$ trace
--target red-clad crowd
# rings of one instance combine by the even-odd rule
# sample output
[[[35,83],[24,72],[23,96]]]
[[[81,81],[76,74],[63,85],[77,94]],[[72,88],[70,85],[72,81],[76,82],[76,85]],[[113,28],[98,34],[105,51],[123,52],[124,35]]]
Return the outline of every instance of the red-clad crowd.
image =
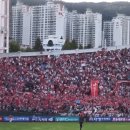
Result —
[[[65,55],[53,56],[20,57],[10,58],[8,57],[4,58],[0,58],[0,111],[29,112],[36,112],[40,113],[44,112],[48,114],[65,114],[72,115],[76,114],[81,110],[91,115],[96,116],[126,116],[130,115],[130,85],[129,81],[130,71],[130,49],[124,49],[118,50],[108,51],[104,50],[96,52],[88,53]],[[99,80],[99,96],[95,97],[91,97],[91,85],[90,87],[91,80]],[[120,85],[116,83],[120,81]],[[122,81],[126,81],[123,84]]]

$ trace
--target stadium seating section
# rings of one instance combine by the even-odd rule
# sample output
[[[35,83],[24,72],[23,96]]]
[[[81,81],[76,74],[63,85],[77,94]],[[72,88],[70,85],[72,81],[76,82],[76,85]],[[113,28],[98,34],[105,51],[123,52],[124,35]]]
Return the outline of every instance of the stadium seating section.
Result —
[[[102,51],[87,53],[76,54],[66,55],[52,56],[20,57],[10,57],[0,58],[0,111],[7,112],[13,111],[14,112],[32,112],[45,113],[49,115],[53,114],[68,115],[75,115],[82,110],[87,113],[91,116],[118,116],[118,117],[130,115],[130,49],[127,49],[108,51],[104,49]],[[99,94],[96,98],[91,96],[91,84],[90,86],[92,80],[99,80]]]

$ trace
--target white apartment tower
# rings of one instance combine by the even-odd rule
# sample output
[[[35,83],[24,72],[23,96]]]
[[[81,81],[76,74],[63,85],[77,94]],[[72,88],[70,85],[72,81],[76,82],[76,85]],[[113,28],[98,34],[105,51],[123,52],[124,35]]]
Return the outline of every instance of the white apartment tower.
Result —
[[[76,10],[71,13],[69,13],[68,22],[69,20],[69,35],[71,36],[68,36],[70,41],[73,40],[74,40],[78,43],[79,47],[80,45],[84,48],[85,48],[89,45],[90,45],[95,48],[99,48],[97,47],[101,46],[102,38],[102,15],[98,13],[94,13],[89,9],[88,8],[85,14],[77,14]]]
[[[111,21],[105,21],[103,24],[103,45],[101,46],[105,47],[108,47],[113,46],[113,22]]]
[[[66,39],[68,39],[70,41],[75,40],[76,42],[77,43],[78,43],[78,39],[79,35],[78,31],[79,25],[79,15],[76,10],[71,11],[73,12],[68,12],[67,17],[67,26],[66,35]]]
[[[94,48],[99,48],[102,44],[102,14],[98,13],[95,13],[94,16],[94,24],[93,28],[95,25],[95,31],[93,37],[94,35],[93,40],[94,40],[93,44],[92,44]]]
[[[31,45],[34,46],[35,42],[38,37],[41,39],[42,43],[51,36],[55,36],[54,37],[66,39],[66,23],[67,19],[66,17],[67,11],[62,2],[63,1],[55,1],[49,0],[45,5],[37,6],[33,6],[32,9],[32,15],[31,32]]]
[[[12,23],[11,21],[12,25],[11,30],[12,28],[11,38],[21,44],[22,42],[22,28],[23,30],[22,24],[23,18],[22,14],[22,10],[23,4],[18,1],[15,7],[14,5],[12,8]]]
[[[32,8],[28,6],[23,6],[22,11],[22,46],[25,47],[30,47],[30,42],[31,44],[30,40],[31,42],[31,27],[32,13],[31,15],[32,11]]]
[[[118,14],[117,16],[112,19],[112,21],[105,21],[103,24],[103,47],[119,46],[123,46],[130,45],[130,16],[126,16],[123,14]]]
[[[29,46],[30,44],[30,37],[31,21],[31,7],[24,5],[18,1],[15,7],[14,5],[12,8],[12,28],[11,26],[12,31],[11,35],[12,39],[16,41],[21,45],[25,46]]]
[[[130,45],[130,17],[128,16],[126,16],[122,14],[118,14],[117,17],[113,18],[112,23],[113,21],[113,40],[114,46],[119,46]]]
[[[9,51],[9,6],[10,8],[9,2],[10,4],[9,0],[0,0],[0,53],[8,53]]]

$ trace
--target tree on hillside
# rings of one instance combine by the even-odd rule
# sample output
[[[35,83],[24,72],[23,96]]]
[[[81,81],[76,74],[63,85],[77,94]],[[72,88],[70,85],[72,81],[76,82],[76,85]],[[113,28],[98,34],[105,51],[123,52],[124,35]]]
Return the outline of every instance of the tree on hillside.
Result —
[[[35,46],[33,48],[34,51],[43,51],[43,48],[40,38],[38,37],[35,42]]]
[[[85,13],[85,12],[87,8],[91,8],[93,12],[98,12],[102,14],[103,16],[103,20],[110,20],[118,14],[116,13],[122,13],[126,15],[130,16],[130,2],[113,2],[111,3],[107,2],[109,3],[105,2],[96,3],[90,2],[82,2],[76,3],[64,2],[64,4],[68,10],[68,11],[77,10],[78,13]],[[22,3],[33,6],[34,5],[40,5],[45,4],[47,0],[20,0]],[[17,0],[10,0],[12,1],[12,5],[16,5]]]
[[[9,52],[16,52],[20,51],[20,44],[15,41],[11,41],[9,45]]]

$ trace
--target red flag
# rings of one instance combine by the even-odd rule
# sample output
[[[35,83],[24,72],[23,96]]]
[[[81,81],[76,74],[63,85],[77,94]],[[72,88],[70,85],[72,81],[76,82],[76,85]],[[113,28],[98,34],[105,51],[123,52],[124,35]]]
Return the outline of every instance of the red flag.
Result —
[[[91,83],[91,96],[95,97],[98,96],[98,85],[99,81],[97,80],[92,80]]]

